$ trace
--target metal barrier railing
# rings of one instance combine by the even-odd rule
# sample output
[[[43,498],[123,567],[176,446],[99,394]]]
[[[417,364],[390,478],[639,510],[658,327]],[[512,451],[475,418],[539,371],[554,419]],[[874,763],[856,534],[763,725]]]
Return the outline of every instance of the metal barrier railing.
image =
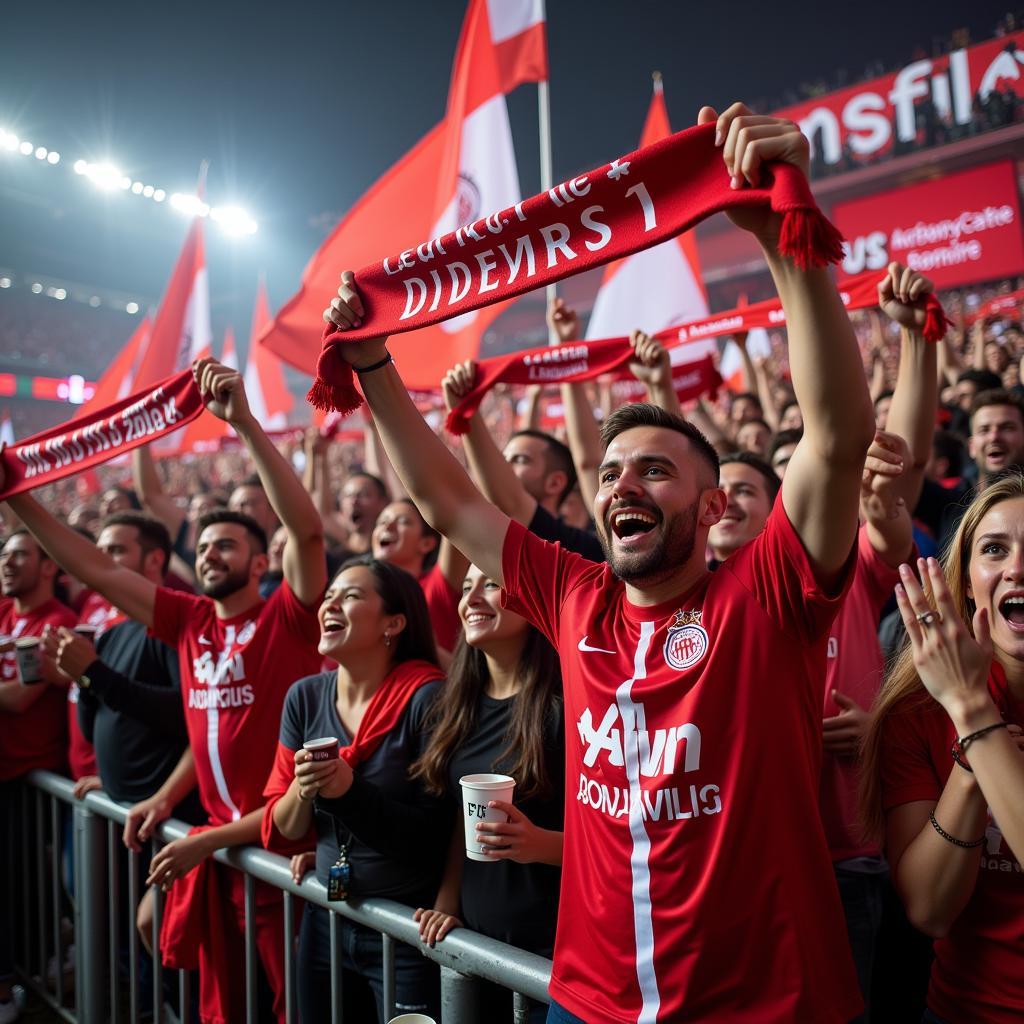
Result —
[[[76,801],[70,779],[38,770],[28,775],[21,802],[22,827],[0,841],[9,843],[10,863],[15,863],[16,844],[20,843],[21,877],[7,880],[9,905],[20,917],[13,935],[16,970],[31,989],[69,1024],[141,1020],[140,942],[134,916],[141,897],[140,854],[124,849],[120,834],[128,809],[98,791]],[[412,909],[388,899],[329,904],[324,886],[311,876],[296,884],[287,859],[252,846],[218,850],[214,859],[244,874],[246,1024],[255,1024],[258,1015],[255,922],[255,885],[260,880],[281,891],[284,899],[285,1001],[288,1024],[299,1021],[296,1007],[294,901],[300,899],[329,911],[331,963],[339,963],[339,914],[381,934],[386,1021],[395,1014],[395,941],[408,943],[440,966],[442,1024],[477,1024],[476,978],[484,979],[512,991],[515,1024],[526,1022],[530,999],[547,1003],[551,961],[461,927],[432,948],[421,945]],[[71,811],[71,849],[75,952],[73,993],[66,992],[63,967],[68,945],[61,926],[65,895],[62,881],[67,811]],[[163,968],[157,954],[152,959],[153,1021],[158,1024],[165,1020]],[[157,829],[153,842],[157,847],[185,835],[190,827],[171,818]],[[178,1019],[185,1024],[189,1018],[191,976],[178,971]],[[335,969],[331,981],[331,1024],[343,1024],[339,970]],[[157,950],[164,893],[156,888],[152,949]],[[127,1003],[121,976],[124,949],[127,953]]]

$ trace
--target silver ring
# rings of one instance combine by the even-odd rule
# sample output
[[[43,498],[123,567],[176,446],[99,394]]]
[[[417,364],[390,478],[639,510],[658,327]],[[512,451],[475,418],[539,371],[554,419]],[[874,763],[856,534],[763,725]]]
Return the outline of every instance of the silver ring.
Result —
[[[929,611],[917,614],[916,617],[919,623],[927,627],[937,621],[941,621],[941,617],[934,611],[929,610]]]

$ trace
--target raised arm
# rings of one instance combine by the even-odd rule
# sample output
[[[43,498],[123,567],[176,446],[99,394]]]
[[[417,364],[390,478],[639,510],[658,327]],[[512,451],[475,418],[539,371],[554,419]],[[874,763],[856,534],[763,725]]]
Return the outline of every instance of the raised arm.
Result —
[[[385,337],[364,342],[339,345],[338,351],[358,371],[386,361],[375,369],[360,374],[361,388],[374,416],[385,450],[404,486],[427,521],[447,538],[489,577],[503,584],[501,549],[510,518],[481,495],[453,454],[447,449],[418,412],[387,353]],[[365,314],[350,271],[344,273],[337,297],[324,315],[343,331]]]
[[[925,319],[924,298],[935,289],[931,281],[893,261],[878,288],[881,311],[901,326],[901,347],[898,371],[886,427],[887,432],[902,437],[909,447],[909,461],[894,486],[910,511],[915,508],[922,488],[925,468],[930,458],[938,401],[937,366],[938,354],[936,345],[925,341],[923,334]]]
[[[645,385],[649,401],[670,413],[683,416],[681,406],[673,384],[671,360],[667,349],[658,341],[640,330],[635,330],[630,335],[629,342],[634,351],[636,359],[629,364],[630,370],[636,379]]]
[[[134,449],[131,454],[131,468],[134,488],[145,509],[166,526],[172,539],[176,538],[187,513],[164,490],[156,464],[148,445],[144,445]]]
[[[587,509],[592,508],[598,489],[598,469],[602,461],[599,429],[584,383],[564,383],[559,386],[565,417],[567,441],[573,459],[583,499]],[[547,315],[549,326],[561,345],[579,340],[579,321],[576,311],[566,306],[562,299],[556,299],[549,307]]]
[[[913,550],[913,526],[911,518],[912,505],[905,500],[902,482],[909,469],[911,458],[906,441],[895,433],[878,431],[866,457],[861,492],[861,514],[866,526],[868,539],[873,549],[885,564],[894,569],[908,560]]]
[[[462,438],[470,472],[486,498],[511,518],[525,526],[532,520],[538,504],[537,500],[529,494],[499,449],[481,416],[477,414],[470,418],[468,431]],[[446,406],[450,411],[462,396],[472,389],[476,375],[476,365],[468,360],[452,368],[443,378],[442,387]]]
[[[796,397],[804,416],[804,434],[787,469],[782,489],[784,509],[808,553],[821,587],[834,587],[849,556],[857,528],[860,485],[865,455],[874,434],[873,414],[856,338],[828,269],[802,270],[777,252],[782,218],[768,210],[761,209],[731,214],[737,225],[753,233],[761,245],[785,311],[789,337],[790,367]],[[760,166],[769,160],[790,162],[807,174],[809,143],[791,121],[755,116],[738,103],[717,119],[725,160],[736,186],[760,181]],[[714,111],[704,107],[699,118],[702,123],[717,120]]]
[[[285,579],[300,601],[309,606],[319,600],[326,585],[326,569],[323,526],[320,515],[298,477],[253,416],[249,408],[241,374],[207,358],[196,363],[194,371],[200,390],[210,412],[229,423],[248,449],[272,507],[289,534],[283,561]]]
[[[50,556],[65,570],[89,587],[98,592],[132,618],[151,626],[157,586],[138,573],[118,565],[90,541],[55,518],[27,492],[9,498],[9,505]]]

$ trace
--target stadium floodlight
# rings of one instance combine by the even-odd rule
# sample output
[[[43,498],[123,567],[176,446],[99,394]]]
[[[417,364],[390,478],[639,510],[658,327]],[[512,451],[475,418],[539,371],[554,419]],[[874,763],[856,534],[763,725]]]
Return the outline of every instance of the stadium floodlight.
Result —
[[[61,157],[59,152],[51,150],[47,156],[47,162],[51,164],[51,165],[55,165],[60,162]]]
[[[107,162],[100,164],[88,164],[85,173],[97,187],[108,190],[118,187],[122,179],[121,172],[115,167]]]
[[[138,304],[132,301],[127,303],[125,308],[127,313],[133,315],[139,312],[139,308]]]
[[[145,198],[153,198],[155,190],[153,186],[149,185],[145,185],[142,190],[142,193]]]
[[[99,297],[100,296],[92,295],[88,301],[89,306],[93,308],[97,308],[101,305],[101,301]]]
[[[38,294],[42,293],[43,289],[43,285],[39,282],[34,282],[31,286],[31,290],[33,294]]]
[[[211,219],[219,223],[222,229],[228,234],[237,236],[253,234],[258,230],[258,226],[254,219],[243,209],[233,206],[226,206],[222,207],[214,207],[210,213]]]
[[[34,150],[34,147],[32,143],[27,141],[23,141],[18,148],[19,148],[20,153],[27,156],[32,154]]]
[[[130,189],[132,184],[132,179],[127,176],[122,176],[118,184],[121,189],[126,191]]]
[[[84,159],[79,159],[74,162],[73,167],[74,172],[79,175],[84,175],[87,173],[89,165]]]
[[[153,191],[153,200],[159,203],[163,202],[166,197],[166,192],[162,189],[158,188]]]
[[[45,160],[48,154],[48,150],[44,146],[40,146],[35,149],[35,157],[40,160]]]
[[[175,193],[170,198],[170,202],[173,208],[189,216],[206,216],[209,212],[209,207],[197,196],[193,194]]]
[[[11,287],[12,283],[11,279],[7,277],[0,277],[0,289],[6,289]]]
[[[54,298],[62,301],[67,298],[67,291],[63,288],[56,288],[54,294]]]
[[[8,132],[4,140],[4,147],[11,152],[17,151],[19,147],[19,139],[17,135]]]
[[[136,181],[131,184],[131,190],[133,194],[138,195],[142,194],[144,185],[140,182]]]

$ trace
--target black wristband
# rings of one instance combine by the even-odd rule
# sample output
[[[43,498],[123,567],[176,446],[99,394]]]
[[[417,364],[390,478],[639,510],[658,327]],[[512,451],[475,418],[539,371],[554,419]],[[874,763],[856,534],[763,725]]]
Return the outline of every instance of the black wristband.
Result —
[[[971,743],[998,729],[1008,727],[1008,722],[1002,721],[978,730],[963,737],[957,738],[957,744],[962,755],[966,755],[967,749]]]
[[[365,367],[353,367],[354,372],[359,375],[367,374],[375,371],[393,362],[393,356],[388,352],[381,360]]]
[[[986,837],[985,835],[974,841],[967,841],[956,838],[947,832],[940,826],[932,812],[929,816],[931,824],[940,837],[952,844],[961,848],[968,849],[976,848],[982,845],[985,841]]]

